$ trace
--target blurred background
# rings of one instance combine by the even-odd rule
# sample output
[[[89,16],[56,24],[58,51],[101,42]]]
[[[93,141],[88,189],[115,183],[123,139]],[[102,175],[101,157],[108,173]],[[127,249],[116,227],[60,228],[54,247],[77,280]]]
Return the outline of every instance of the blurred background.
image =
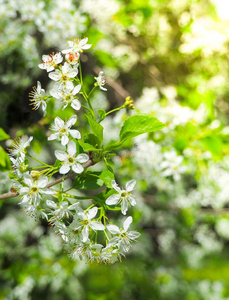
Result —
[[[135,191],[137,205],[132,212],[134,220],[133,227],[141,232],[141,236],[133,248],[133,252],[121,263],[113,265],[89,265],[82,261],[73,261],[63,252],[60,240],[45,222],[32,220],[22,211],[16,198],[0,200],[0,299],[36,300],[40,299],[95,300],[137,299],[142,300],[214,300],[229,299],[229,144],[229,126],[228,122],[229,106],[229,3],[225,0],[112,0],[64,0],[0,0],[0,144],[0,193],[8,192],[12,185],[8,176],[10,165],[6,149],[12,139],[23,134],[34,135],[33,150],[36,156],[49,160],[53,154],[46,140],[49,125],[56,113],[54,105],[49,104],[47,114],[44,119],[41,111],[33,111],[30,106],[28,94],[39,80],[46,91],[51,86],[46,72],[38,68],[42,55],[66,49],[66,41],[76,37],[88,37],[92,48],[82,55],[83,67],[86,88],[93,86],[94,78],[100,70],[105,71],[108,93],[97,90],[93,95],[92,103],[94,107],[108,110],[122,105],[129,94],[134,101],[137,111],[151,114],[168,125],[160,131],[140,136],[114,157],[112,161],[119,182],[123,185],[132,178],[138,180]],[[103,120],[106,144],[118,135],[122,121],[129,112],[121,111]],[[63,117],[72,113],[70,108]],[[80,123],[83,129],[83,118]]]

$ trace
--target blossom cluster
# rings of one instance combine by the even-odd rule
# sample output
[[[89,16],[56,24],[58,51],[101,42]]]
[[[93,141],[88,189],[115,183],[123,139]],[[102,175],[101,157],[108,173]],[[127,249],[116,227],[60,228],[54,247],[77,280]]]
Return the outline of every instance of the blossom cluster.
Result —
[[[42,63],[37,66],[41,69],[46,70],[49,78],[54,82],[49,94],[44,91],[39,81],[30,94],[31,101],[35,110],[41,108],[45,116],[50,99],[59,102],[64,111],[69,105],[74,113],[68,120],[64,120],[57,116],[50,128],[51,133],[46,139],[51,142],[55,140],[58,146],[54,153],[56,160],[53,166],[37,159],[31,155],[27,149],[34,138],[23,136],[20,140],[13,142],[10,158],[14,168],[14,188],[21,199],[20,203],[28,215],[36,218],[41,217],[47,220],[61,238],[65,248],[72,258],[84,258],[88,261],[93,262],[113,263],[119,260],[131,250],[131,243],[141,235],[135,231],[128,231],[133,220],[131,216],[126,217],[121,228],[113,224],[106,214],[106,210],[111,210],[116,207],[125,216],[130,206],[136,206],[135,196],[131,195],[137,181],[131,180],[126,183],[125,189],[121,189],[111,176],[110,183],[106,186],[108,195],[102,204],[97,196],[92,199],[75,195],[68,193],[69,190],[74,190],[74,185],[69,189],[65,190],[65,177],[74,177],[87,176],[86,168],[95,163],[88,152],[79,147],[79,140],[83,140],[79,130],[75,128],[78,119],[77,112],[86,105],[81,102],[85,100],[90,116],[94,117],[94,112],[87,94],[84,89],[80,60],[81,53],[91,47],[87,38],[68,41],[68,48],[60,52],[42,56]],[[106,82],[104,74],[101,70],[95,81],[92,91],[97,87],[104,91],[108,91],[104,86]],[[88,208],[80,204],[81,199],[86,200],[95,200]],[[64,175],[61,181],[56,181],[52,176],[57,173]],[[34,160],[41,165],[35,167],[30,167],[30,160]],[[93,124],[97,122],[94,118]],[[59,183],[59,189],[56,188]]]

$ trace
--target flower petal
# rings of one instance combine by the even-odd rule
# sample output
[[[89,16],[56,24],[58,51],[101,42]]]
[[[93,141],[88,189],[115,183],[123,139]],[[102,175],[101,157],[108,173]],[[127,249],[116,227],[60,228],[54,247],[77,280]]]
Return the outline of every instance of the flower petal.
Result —
[[[82,231],[81,233],[82,235],[82,241],[85,242],[88,240],[89,234],[89,230],[88,226],[85,226]]]
[[[69,164],[64,164],[64,166],[63,164],[59,170],[60,175],[61,174],[65,174],[69,172],[70,171],[70,167]]]
[[[67,126],[70,128],[71,127],[75,124],[77,120],[77,116],[75,115],[73,115],[67,122]]]
[[[89,220],[93,219],[96,215],[98,211],[98,208],[96,207],[91,208],[89,211],[88,211],[86,215],[87,215],[87,219]]]
[[[74,88],[72,92],[73,95],[76,95],[78,92],[79,94],[79,92],[81,89],[81,84],[80,84],[75,87]]]
[[[76,145],[74,141],[70,141],[67,147],[67,152],[68,152],[70,156],[74,156],[76,153]]]
[[[84,163],[88,161],[89,160],[89,156],[87,154],[83,153],[81,154],[79,154],[76,158],[77,161],[81,163]]]
[[[121,189],[120,189],[114,179],[113,181],[112,179],[111,184],[113,188],[114,189],[119,193],[121,193]]]
[[[79,100],[77,99],[73,99],[75,100],[72,100],[71,106],[73,109],[78,110],[81,108],[81,104]]]
[[[126,213],[128,209],[128,202],[126,198],[124,198],[121,204],[121,211],[123,215],[126,215]]]
[[[127,197],[129,198],[128,199],[131,205],[134,206],[136,205],[136,201],[134,197],[131,195]]]
[[[123,224],[123,228],[125,232],[127,231],[129,227],[133,220],[131,216],[130,216],[128,217],[127,217]]]
[[[55,134],[51,134],[48,138],[49,141],[52,140],[58,139],[59,137],[59,133],[53,133]]]
[[[101,223],[97,221],[91,221],[89,224],[89,225],[92,229],[96,231],[97,230],[104,230],[105,228],[105,226]]]
[[[135,181],[134,179],[126,183],[126,190],[129,192],[133,190],[136,183],[136,179]]]
[[[64,126],[64,122],[61,118],[57,117],[56,117],[54,121],[55,124],[58,128],[62,128]]]
[[[55,153],[56,158],[61,161],[65,161],[67,157],[67,154],[65,152],[58,150],[56,150]]]
[[[121,232],[118,226],[109,224],[105,227],[113,234],[120,234]]]
[[[67,135],[63,135],[61,138],[61,143],[64,147],[65,146],[68,144],[69,140],[68,136]]]
[[[50,208],[57,209],[58,208],[56,203],[54,201],[50,200],[46,200],[46,202],[47,206],[52,207]]]
[[[77,130],[69,130],[70,135],[74,138],[79,139],[81,139],[81,135],[79,131]]]
[[[57,71],[52,72],[48,74],[49,78],[55,81],[57,81],[61,79],[61,73],[58,69]]]
[[[83,172],[84,170],[84,169],[80,164],[76,163],[72,165],[72,169],[75,173],[79,174]]]
[[[47,185],[48,181],[48,178],[46,177],[39,179],[37,183],[37,187],[39,188],[43,188]]]
[[[116,194],[114,194],[110,196],[106,199],[105,203],[108,205],[113,205],[117,204],[120,198],[120,195]]]

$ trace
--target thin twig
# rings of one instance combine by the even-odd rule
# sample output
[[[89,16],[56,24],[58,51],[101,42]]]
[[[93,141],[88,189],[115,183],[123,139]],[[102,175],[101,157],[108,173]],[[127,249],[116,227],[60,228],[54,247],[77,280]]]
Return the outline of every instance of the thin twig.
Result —
[[[60,178],[48,184],[45,188],[49,188],[63,181],[64,180],[74,176],[75,175],[76,175],[75,173],[71,173],[66,176]],[[0,195],[0,199],[4,199],[18,196],[18,195],[17,191],[13,188],[12,187],[11,191],[8,192],[4,194]],[[83,165],[84,168],[86,168],[94,164],[94,163],[91,159],[89,160],[84,164]]]

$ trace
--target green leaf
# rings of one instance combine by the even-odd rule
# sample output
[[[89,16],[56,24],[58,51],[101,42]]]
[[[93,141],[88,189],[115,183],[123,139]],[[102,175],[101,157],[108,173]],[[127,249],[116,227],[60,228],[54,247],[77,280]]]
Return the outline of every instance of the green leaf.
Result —
[[[103,140],[103,126],[101,125],[88,114],[85,114],[85,115],[87,118],[90,125],[91,129],[94,134],[98,139],[101,144]]]
[[[1,127],[0,129],[0,141],[5,140],[10,138],[10,137]]]
[[[85,151],[102,151],[102,149],[98,149],[96,148],[92,145],[88,143],[84,143],[84,142],[80,140],[78,141],[80,145],[83,149]]]
[[[106,111],[102,109],[99,109],[98,112],[100,118],[99,122],[103,121],[105,119],[106,115]]]
[[[104,172],[103,170],[99,177],[102,181],[103,179],[103,181],[108,188],[112,188],[111,181],[115,179],[114,176],[114,174],[108,170],[104,170]]]
[[[120,142],[122,142],[126,140],[142,134],[145,133],[155,131],[160,129],[164,127],[165,125],[156,118],[146,114],[135,114],[126,119],[126,120],[123,125],[120,132]]]
[[[83,136],[83,142],[91,145],[95,147],[96,148],[98,148],[100,143],[98,138],[94,134],[90,133]]]
[[[84,173],[76,178],[74,182],[73,187],[76,189],[91,190],[95,190],[99,188],[103,185],[103,180],[99,178],[99,174],[100,176],[101,172],[96,172],[86,171],[88,172]]]
[[[8,170],[11,168],[11,165],[9,157],[3,148],[0,145],[0,169],[1,171]]]

